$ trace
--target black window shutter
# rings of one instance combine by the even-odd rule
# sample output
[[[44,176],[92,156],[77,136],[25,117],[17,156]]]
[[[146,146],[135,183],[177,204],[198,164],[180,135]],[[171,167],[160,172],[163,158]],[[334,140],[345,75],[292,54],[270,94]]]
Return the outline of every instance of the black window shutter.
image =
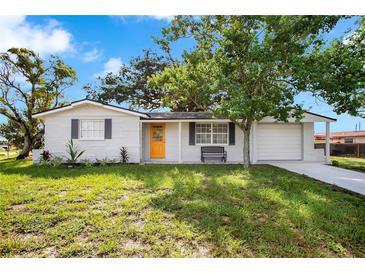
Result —
[[[79,119],[71,119],[71,139],[78,139],[79,137]]]
[[[189,145],[195,145],[195,122],[189,122]]]
[[[105,139],[112,139],[112,119],[105,119],[105,126],[104,135]]]
[[[229,145],[235,145],[235,124],[231,122],[229,124]]]

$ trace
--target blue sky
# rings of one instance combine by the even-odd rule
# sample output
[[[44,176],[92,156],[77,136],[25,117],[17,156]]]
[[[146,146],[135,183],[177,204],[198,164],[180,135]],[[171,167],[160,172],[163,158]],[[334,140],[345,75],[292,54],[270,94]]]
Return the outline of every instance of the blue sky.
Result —
[[[56,54],[77,71],[78,83],[66,91],[66,100],[76,100],[85,97],[85,93],[82,88],[85,84],[94,82],[96,76],[106,71],[115,71],[121,63],[128,63],[131,57],[139,55],[147,48],[158,49],[150,37],[160,35],[161,28],[167,25],[170,18],[165,16],[159,17],[153,16],[34,16],[19,16],[15,17],[0,17],[0,33],[2,33],[2,41],[0,41],[0,50],[4,51],[11,46],[23,46],[35,49],[42,55]],[[316,101],[310,94],[302,94],[295,99],[313,112],[339,119],[331,127],[332,131],[354,130],[356,123],[360,122],[365,131],[365,119],[344,115],[339,116],[332,112],[331,107],[323,102]],[[345,30],[354,26],[355,19],[341,21],[332,32],[328,34],[328,38],[337,37],[342,37]],[[182,49],[193,46],[191,41],[184,41],[175,45],[175,52],[179,53]],[[323,131],[325,126],[319,122],[315,127],[316,132]],[[4,122],[4,117],[0,117],[0,122]]]

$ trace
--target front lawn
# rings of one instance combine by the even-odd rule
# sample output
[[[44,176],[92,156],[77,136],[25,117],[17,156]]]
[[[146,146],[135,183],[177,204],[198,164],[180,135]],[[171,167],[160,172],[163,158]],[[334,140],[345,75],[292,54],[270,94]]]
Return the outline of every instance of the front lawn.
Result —
[[[0,166],[0,257],[199,257],[365,257],[365,199],[333,189],[331,186],[271,166],[256,166],[248,170],[236,165],[117,165],[102,167],[55,168],[34,166],[28,161],[2,160]]]
[[[362,172],[365,172],[365,158],[360,158],[342,157],[331,157],[331,160],[334,160],[338,162],[338,164],[337,166],[342,168],[349,169]]]
[[[8,152],[4,150],[1,150],[0,153],[0,160],[10,159],[12,158],[16,158],[16,156],[18,156],[19,151],[17,150],[11,150],[9,151],[9,155],[8,157]]]

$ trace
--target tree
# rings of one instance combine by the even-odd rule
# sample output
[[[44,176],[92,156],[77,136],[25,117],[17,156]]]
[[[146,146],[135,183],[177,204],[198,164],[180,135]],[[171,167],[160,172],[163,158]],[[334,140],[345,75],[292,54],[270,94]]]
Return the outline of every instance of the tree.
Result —
[[[168,59],[149,50],[145,50],[142,56],[131,59],[129,65],[122,65],[118,73],[117,74],[109,73],[106,75],[98,77],[99,83],[98,85],[94,86],[90,84],[85,86],[84,88],[90,98],[103,102],[109,102],[114,101],[117,103],[128,103],[132,109],[141,107],[145,109],[156,109],[161,107],[161,90],[148,86],[147,83],[148,78],[154,74],[159,73],[169,64]]]
[[[216,64],[215,75],[208,75],[204,78],[207,82],[213,80],[219,82],[215,94],[220,97],[220,102],[211,106],[214,113],[226,116],[243,131],[244,139],[244,166],[249,168],[250,162],[249,139],[252,124],[268,115],[282,121],[287,121],[290,116],[298,120],[302,117],[304,111],[300,105],[294,103],[295,96],[309,87],[314,94],[330,102],[338,102],[336,94],[344,92],[339,80],[335,81],[336,89],[331,90],[330,79],[319,81],[322,75],[333,75],[328,66],[334,61],[330,57],[331,48],[336,48],[335,42],[328,46],[322,34],[333,29],[340,17],[331,16],[205,16],[198,18],[190,16],[177,16],[167,27],[162,30],[162,38],[155,40],[166,52],[170,53],[171,44],[175,41],[187,37],[195,39],[196,45],[192,51],[197,52],[205,52],[205,58],[202,62]],[[174,88],[183,88],[177,84],[184,82],[188,84],[186,73],[175,73],[176,67],[166,68],[161,75],[157,76],[155,81],[163,87]],[[347,82],[346,92],[355,92],[356,96],[347,97],[348,104],[357,107],[360,102],[364,103],[363,84],[357,84],[363,72],[363,67],[357,66],[351,66],[357,73],[353,80]],[[345,66],[341,73],[348,73],[348,62],[354,61],[359,62],[357,54],[349,54],[347,46],[338,50],[349,58],[344,62],[337,60],[337,67]],[[320,56],[320,60],[325,60],[326,67],[313,70],[313,65],[310,61]],[[318,85],[311,83],[311,79],[317,79]],[[355,48],[361,47],[361,43],[357,42]],[[162,77],[168,74],[172,77]],[[345,111],[343,107],[338,111]],[[184,71],[185,67],[179,70]]]
[[[217,67],[213,59],[207,57],[205,52],[201,51],[195,51],[190,53],[186,52],[183,55],[183,63],[176,62],[163,70],[160,74],[156,74],[149,78],[148,85],[156,88],[162,90],[161,95],[161,106],[169,108],[174,111],[207,111],[220,100],[220,96],[216,93],[218,86],[218,82],[215,77],[218,72]]]
[[[351,34],[350,34],[342,40],[335,39],[329,46],[316,47],[310,55],[307,55],[304,61],[306,67],[311,67],[303,73],[296,75],[296,81],[304,90],[311,91],[314,96],[324,99],[329,104],[333,107],[333,111],[338,114],[347,113],[353,116],[360,116],[365,117],[365,101],[364,97],[365,91],[365,16],[359,20],[359,27]]]
[[[4,137],[11,145],[16,147],[17,148],[22,148],[24,145],[24,133],[21,128],[18,124],[11,120],[8,120],[7,123],[0,124],[0,136]],[[34,149],[38,149],[42,147],[43,147],[44,139],[42,135],[42,138],[37,139],[35,143],[33,144],[32,148]],[[39,127],[43,126],[39,123]],[[41,127],[37,130],[41,131]]]
[[[0,54],[0,113],[17,126],[15,129],[23,136],[22,149],[17,159],[22,159],[28,156],[35,144],[39,143],[44,134],[44,130],[43,126],[38,119],[33,119],[33,113],[41,111],[61,105],[61,101],[64,89],[73,85],[76,80],[76,72],[56,56],[51,56],[47,61],[43,60],[40,56],[31,50],[23,48],[12,48],[5,52]]]

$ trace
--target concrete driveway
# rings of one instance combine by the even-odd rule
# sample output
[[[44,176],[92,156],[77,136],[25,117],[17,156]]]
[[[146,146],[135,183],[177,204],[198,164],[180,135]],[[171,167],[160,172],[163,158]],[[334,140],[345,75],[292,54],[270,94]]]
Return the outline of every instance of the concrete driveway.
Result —
[[[264,163],[279,167],[299,174],[303,174],[307,176],[329,184],[338,186],[345,189],[355,192],[359,193],[365,196],[365,173],[353,171],[336,167],[331,166],[316,162],[290,161],[269,161]]]

